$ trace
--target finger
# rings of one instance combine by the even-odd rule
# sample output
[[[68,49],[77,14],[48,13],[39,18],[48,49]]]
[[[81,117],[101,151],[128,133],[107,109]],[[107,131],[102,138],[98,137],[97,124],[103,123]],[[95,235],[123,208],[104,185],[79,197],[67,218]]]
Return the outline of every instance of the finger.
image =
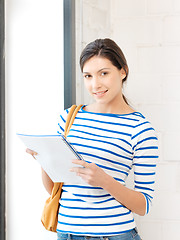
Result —
[[[28,148],[27,147],[26,152],[32,155],[36,155],[38,154],[34,151]]]
[[[27,148],[26,151],[28,154],[32,155],[35,160],[36,158],[34,157],[38,154],[36,152],[32,150]]]
[[[86,161],[75,159],[77,160],[73,160],[72,163],[79,165],[80,165],[85,168],[88,168],[89,164],[90,163],[84,162]]]
[[[69,170],[72,172],[76,172],[78,174],[85,174],[86,173],[86,169],[81,167],[74,167]]]

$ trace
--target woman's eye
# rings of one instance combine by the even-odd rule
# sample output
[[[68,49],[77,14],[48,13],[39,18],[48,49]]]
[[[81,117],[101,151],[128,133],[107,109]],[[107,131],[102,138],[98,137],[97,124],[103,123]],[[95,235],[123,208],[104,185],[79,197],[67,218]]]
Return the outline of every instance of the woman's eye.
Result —
[[[92,76],[90,75],[84,75],[84,78],[90,78]]]
[[[102,72],[101,75],[104,76],[108,74],[107,72]]]

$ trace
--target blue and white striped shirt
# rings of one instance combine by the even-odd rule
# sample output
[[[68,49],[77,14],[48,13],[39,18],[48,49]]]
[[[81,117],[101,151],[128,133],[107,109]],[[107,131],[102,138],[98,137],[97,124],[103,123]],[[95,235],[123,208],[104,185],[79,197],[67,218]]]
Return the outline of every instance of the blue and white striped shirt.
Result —
[[[158,156],[157,136],[151,125],[141,113],[137,112],[126,114],[111,114],[87,112],[82,107],[79,111],[71,128],[67,138],[75,148],[79,154],[81,154],[85,161],[94,163],[101,167],[105,172],[124,185],[129,172],[133,167],[134,175],[134,190],[142,193],[146,200],[146,213],[148,213],[152,202],[154,189],[156,163]],[[121,234],[130,230],[136,227],[132,212],[124,206],[102,188],[90,186],[86,183],[82,184],[64,183],[63,190],[60,202],[57,231],[79,235],[104,236]],[[60,117],[59,122],[59,133],[63,133],[66,119],[69,109],[66,109]]]

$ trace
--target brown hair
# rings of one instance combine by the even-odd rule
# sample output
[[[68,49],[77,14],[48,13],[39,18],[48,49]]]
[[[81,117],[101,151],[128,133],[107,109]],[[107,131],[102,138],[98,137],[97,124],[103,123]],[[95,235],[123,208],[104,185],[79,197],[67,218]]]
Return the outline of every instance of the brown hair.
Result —
[[[82,52],[80,58],[80,67],[82,72],[83,70],[84,64],[91,58],[94,56],[97,56],[101,57],[106,58],[111,61],[112,64],[119,69],[119,70],[123,68],[126,74],[126,76],[123,80],[123,84],[127,79],[129,70],[128,67],[126,59],[122,51],[118,45],[112,40],[108,38],[104,38],[106,39],[97,39],[86,46]],[[127,100],[123,94],[123,97],[126,103],[128,104]]]

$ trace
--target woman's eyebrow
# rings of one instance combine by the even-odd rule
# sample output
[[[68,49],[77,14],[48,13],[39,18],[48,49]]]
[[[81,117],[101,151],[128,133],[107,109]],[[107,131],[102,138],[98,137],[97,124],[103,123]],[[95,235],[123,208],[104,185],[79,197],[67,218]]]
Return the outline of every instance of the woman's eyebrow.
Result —
[[[89,74],[89,72],[83,72],[83,74]]]
[[[104,70],[109,70],[111,68],[103,68],[97,71],[100,72]]]
[[[100,72],[104,70],[110,70],[110,68],[103,68],[99,70],[96,72]],[[83,74],[90,74],[90,72],[83,72]]]

